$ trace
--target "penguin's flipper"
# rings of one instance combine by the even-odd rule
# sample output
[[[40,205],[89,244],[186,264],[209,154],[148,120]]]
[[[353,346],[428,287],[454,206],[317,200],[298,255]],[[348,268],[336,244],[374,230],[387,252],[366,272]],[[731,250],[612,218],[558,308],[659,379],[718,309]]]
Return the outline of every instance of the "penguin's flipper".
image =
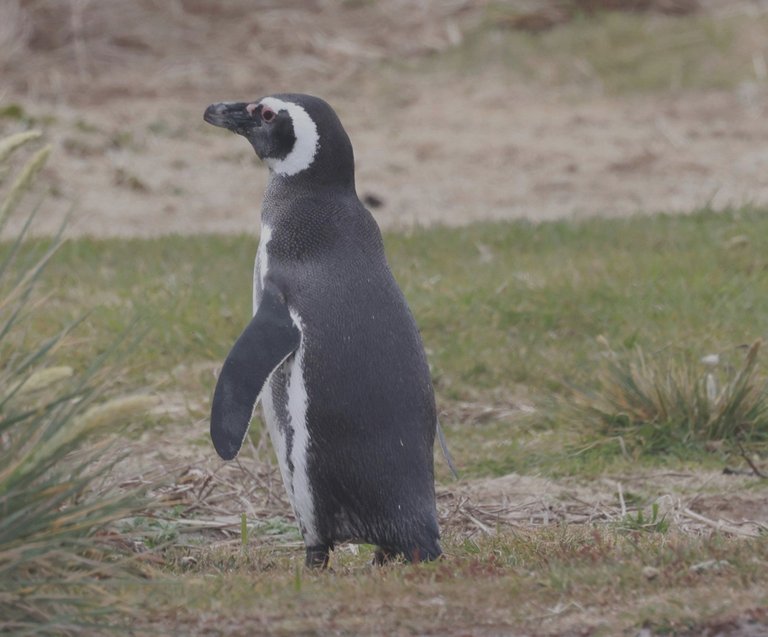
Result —
[[[219,376],[212,401],[210,432],[215,449],[224,460],[231,460],[236,456],[243,443],[258,400],[265,384],[272,372],[299,347],[301,332],[292,318],[283,296],[274,285],[268,284],[264,288],[260,304],[252,320],[237,340],[224,363]]]

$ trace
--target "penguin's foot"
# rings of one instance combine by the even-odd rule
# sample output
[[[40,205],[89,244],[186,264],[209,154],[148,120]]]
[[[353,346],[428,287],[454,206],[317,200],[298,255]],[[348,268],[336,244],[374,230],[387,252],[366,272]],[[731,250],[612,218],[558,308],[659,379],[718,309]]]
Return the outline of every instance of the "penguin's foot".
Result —
[[[435,544],[430,547],[415,547],[409,551],[403,553],[408,562],[416,564],[435,560],[441,558],[442,552],[439,545]]]
[[[327,568],[329,560],[330,547],[326,545],[318,545],[314,546],[306,546],[306,555],[305,564],[307,568]]]
[[[378,566],[382,566],[390,563],[396,560],[398,556],[397,552],[391,549],[384,547],[377,547],[376,552],[375,550],[373,561],[373,565]]]

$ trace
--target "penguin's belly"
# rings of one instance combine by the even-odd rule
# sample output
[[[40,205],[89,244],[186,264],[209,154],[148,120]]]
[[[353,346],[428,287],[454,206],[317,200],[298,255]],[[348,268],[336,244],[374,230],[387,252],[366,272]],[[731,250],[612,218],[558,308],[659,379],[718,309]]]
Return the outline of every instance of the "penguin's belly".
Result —
[[[315,504],[308,473],[308,461],[309,433],[306,419],[307,407],[307,396],[303,365],[304,348],[303,344],[296,353],[285,361],[272,375],[269,385],[262,398],[263,412],[272,443],[276,453],[284,485],[298,521],[305,542],[309,547],[319,542],[315,517]]]
[[[319,542],[315,518],[315,507],[309,480],[307,454],[309,442],[309,435],[306,418],[307,408],[307,396],[303,366],[304,346],[303,341],[298,351],[283,362],[272,374],[262,394],[261,400],[264,418],[277,458],[284,485],[306,544],[310,546]],[[267,246],[271,240],[272,232],[270,225],[262,224],[261,236],[254,266],[253,285],[253,313],[257,311],[269,265]],[[301,329],[303,324],[297,313],[290,312],[296,324]]]

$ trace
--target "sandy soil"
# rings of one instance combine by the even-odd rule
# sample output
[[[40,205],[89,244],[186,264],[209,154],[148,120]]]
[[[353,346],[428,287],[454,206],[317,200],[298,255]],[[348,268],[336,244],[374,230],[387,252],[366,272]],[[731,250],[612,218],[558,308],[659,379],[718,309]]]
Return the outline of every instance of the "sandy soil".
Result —
[[[768,203],[768,104],[763,93],[722,93],[634,98],[574,97],[499,81],[494,73],[478,77],[426,82],[405,80],[394,96],[366,86],[359,95],[326,96],[339,109],[356,149],[358,192],[383,202],[374,212],[384,229],[441,223],[456,225],[491,219],[527,218],[537,220],[627,215],[639,212],[688,212],[701,207]],[[205,98],[177,102],[164,99],[120,99],[96,106],[57,107],[55,124],[46,131],[55,148],[47,173],[57,192],[57,206],[50,206],[37,229],[51,232],[58,226],[62,209],[73,207],[74,233],[153,236],[161,233],[244,232],[256,231],[260,201],[267,175],[245,140],[201,123]],[[237,92],[211,95],[209,100],[254,98],[259,96]]]
[[[489,68],[483,71],[397,72],[381,62],[417,59],[462,43],[462,33],[476,24],[484,2],[425,2],[397,18],[375,3],[344,13],[345,28],[340,34],[332,29],[345,3],[315,2],[309,12],[288,1],[252,16],[237,2],[218,13],[203,0],[186,4],[182,18],[164,14],[142,27],[141,14],[99,12],[84,28],[79,56],[76,37],[71,45],[39,50],[3,72],[8,81],[0,105],[18,103],[42,125],[55,150],[46,172],[56,197],[42,210],[37,232],[54,232],[65,211],[72,210],[71,234],[152,236],[164,233],[256,232],[261,195],[268,175],[244,140],[205,125],[200,118],[207,103],[228,99],[253,99],[278,90],[298,90],[322,94],[339,112],[356,148],[358,192],[383,202],[373,212],[385,229],[439,223],[458,225],[481,220],[519,218],[539,220],[662,211],[686,213],[700,207],[768,203],[768,92],[755,83],[733,91],[642,97],[607,97],[587,91],[564,91],[523,84],[508,70]],[[22,123],[0,119],[0,132],[21,128]],[[102,31],[111,24],[117,35],[107,42]],[[197,36],[207,42],[204,53],[195,48]],[[13,233],[22,221],[18,218],[6,230]],[[164,22],[170,35],[163,40]]]

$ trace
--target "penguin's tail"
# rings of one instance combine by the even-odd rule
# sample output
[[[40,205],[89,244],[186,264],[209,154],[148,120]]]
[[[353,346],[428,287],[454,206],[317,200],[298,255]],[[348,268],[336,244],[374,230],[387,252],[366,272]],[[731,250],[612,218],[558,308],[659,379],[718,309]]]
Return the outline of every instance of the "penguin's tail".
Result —
[[[452,456],[448,447],[446,438],[439,420],[436,417],[436,430],[443,455],[452,474],[455,480],[459,478],[458,473]]]

